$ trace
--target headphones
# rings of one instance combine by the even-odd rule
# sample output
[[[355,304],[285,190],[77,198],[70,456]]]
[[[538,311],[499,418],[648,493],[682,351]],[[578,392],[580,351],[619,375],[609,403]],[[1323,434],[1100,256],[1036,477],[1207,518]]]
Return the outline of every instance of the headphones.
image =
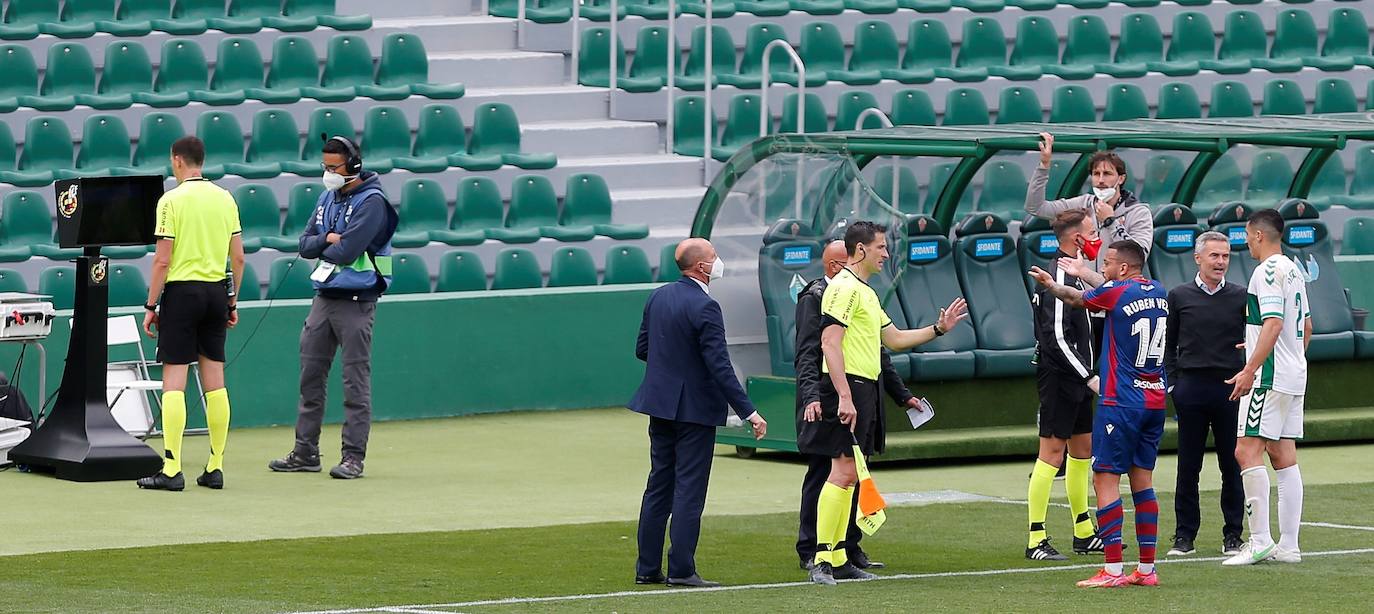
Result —
[[[355,176],[360,174],[362,169],[362,157],[357,146],[349,139],[343,136],[335,136],[328,139],[327,142],[337,142],[341,143],[346,152],[345,170],[349,176]]]

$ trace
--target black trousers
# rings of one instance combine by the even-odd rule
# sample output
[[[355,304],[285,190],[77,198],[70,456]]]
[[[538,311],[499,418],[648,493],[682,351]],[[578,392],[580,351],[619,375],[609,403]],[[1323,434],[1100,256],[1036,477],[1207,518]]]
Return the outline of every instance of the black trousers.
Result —
[[[1173,397],[1178,416],[1179,440],[1175,509],[1177,526],[1175,535],[1195,539],[1200,527],[1200,520],[1198,484],[1209,431],[1214,438],[1217,461],[1221,472],[1222,486],[1220,505],[1224,520],[1223,537],[1239,537],[1242,532],[1245,499],[1240,474],[1240,468],[1235,456],[1238,403],[1227,399],[1233,387],[1223,382],[1226,376],[1182,373],[1174,384]]]
[[[817,549],[817,511],[819,495],[831,471],[832,459],[826,456],[814,455],[807,455],[808,467],[802,483],[799,519],[799,529],[796,550],[801,560],[812,561]],[[862,531],[858,529],[855,520],[858,497],[858,492],[856,487],[848,530],[844,542],[836,547],[844,547],[848,553],[860,550],[859,543],[863,536]]]
[[[685,578],[697,573],[694,556],[697,546],[713,455],[716,428],[712,427],[651,417],[649,424],[651,467],[642,501],[638,530],[638,557],[635,575],[651,576],[662,572],[665,531],[670,531],[671,546],[668,553],[668,578]]]

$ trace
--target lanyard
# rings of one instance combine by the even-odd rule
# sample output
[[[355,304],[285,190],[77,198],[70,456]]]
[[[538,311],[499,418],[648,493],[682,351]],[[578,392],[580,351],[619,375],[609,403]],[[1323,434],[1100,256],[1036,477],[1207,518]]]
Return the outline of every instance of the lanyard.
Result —
[[[336,208],[331,220],[327,228],[327,233],[333,233],[344,211],[344,207],[347,203],[347,199],[334,204]]]

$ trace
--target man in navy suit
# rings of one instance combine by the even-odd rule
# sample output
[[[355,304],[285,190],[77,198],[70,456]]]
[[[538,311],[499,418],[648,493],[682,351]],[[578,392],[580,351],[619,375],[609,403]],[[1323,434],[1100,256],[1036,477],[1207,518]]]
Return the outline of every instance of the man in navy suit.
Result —
[[[694,558],[711,467],[716,427],[726,424],[727,404],[751,424],[756,439],[765,436],[767,423],[756,411],[737,379],[726,348],[723,318],[719,304],[709,296],[709,283],[724,276],[724,264],[706,239],[692,238],[681,242],[674,255],[683,278],[653,291],[646,304],[636,346],[636,356],[648,364],[643,382],[627,407],[649,417],[651,468],[642,502],[638,530],[637,584],[667,584],[672,586],[709,587],[719,585],[702,579],[697,572]],[[662,572],[664,536],[672,517],[667,577]]]

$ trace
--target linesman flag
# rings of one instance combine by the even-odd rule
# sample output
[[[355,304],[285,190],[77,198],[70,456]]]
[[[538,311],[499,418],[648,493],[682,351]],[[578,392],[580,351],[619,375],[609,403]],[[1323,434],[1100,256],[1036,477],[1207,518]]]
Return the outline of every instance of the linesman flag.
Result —
[[[858,480],[859,495],[858,506],[858,516],[855,520],[856,524],[864,534],[872,536],[886,522],[885,509],[887,504],[878,490],[867,468],[863,453],[856,441],[853,450]]]

